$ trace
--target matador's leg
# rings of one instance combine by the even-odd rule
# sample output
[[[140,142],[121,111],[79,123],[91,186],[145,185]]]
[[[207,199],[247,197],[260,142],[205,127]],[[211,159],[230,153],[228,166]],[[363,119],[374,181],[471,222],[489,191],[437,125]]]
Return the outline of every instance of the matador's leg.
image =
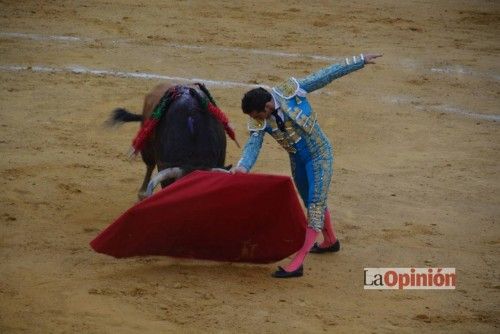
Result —
[[[324,226],[322,231],[323,237],[323,242],[318,246],[321,248],[325,248],[330,246],[336,243],[337,239],[335,233],[333,225],[331,218],[330,212],[328,208],[326,208],[325,211]]]
[[[336,237],[331,218],[329,209],[326,207],[326,203],[327,199],[326,196],[322,198],[324,200],[325,206],[323,213],[324,213],[323,227],[322,230],[323,238],[323,242],[318,245],[317,243],[312,247],[311,252],[313,253],[336,252],[340,250],[340,244]],[[329,168],[325,163],[326,171],[327,169],[325,181],[327,177],[331,177],[331,172],[333,169]],[[328,192],[328,188],[326,188],[326,192]]]
[[[309,226],[306,230],[305,240],[303,245],[289,264],[283,268],[274,273],[274,276],[278,278],[301,276],[302,274],[302,265],[305,258],[314,244],[319,231]],[[292,170],[295,182],[303,200],[305,205],[309,207],[309,201],[313,190],[310,188],[314,185],[313,178],[313,165],[311,161],[305,164],[301,164],[296,162],[295,166],[292,162]]]

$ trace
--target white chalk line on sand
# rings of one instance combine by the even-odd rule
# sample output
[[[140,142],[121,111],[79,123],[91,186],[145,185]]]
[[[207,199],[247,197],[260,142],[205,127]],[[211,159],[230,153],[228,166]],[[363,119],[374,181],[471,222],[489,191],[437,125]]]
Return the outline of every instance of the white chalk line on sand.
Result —
[[[460,114],[464,116],[476,119],[478,119],[490,121],[500,121],[500,115],[496,115],[480,114],[476,113],[453,106],[447,105],[438,105],[436,106],[431,106],[432,109],[445,113],[458,114]]]
[[[234,53],[243,54],[247,53],[280,57],[297,58],[308,58],[323,61],[338,61],[344,58],[312,54],[297,53],[293,53],[270,50],[232,47],[214,46],[200,45],[184,44],[170,43],[167,42],[163,43],[159,43],[159,46],[178,49],[204,50],[234,52]],[[0,37],[26,39],[38,41],[59,41],[63,42],[96,43],[107,41],[113,44],[138,44],[131,39],[100,39],[74,36],[42,35],[30,33],[8,32],[0,32]]]
[[[0,65],[0,70],[10,72],[29,71],[37,73],[63,73],[88,74],[98,76],[106,76],[126,78],[131,78],[151,80],[163,80],[181,82],[201,82],[209,86],[230,87],[237,87],[252,88],[259,87],[270,88],[269,86],[243,83],[239,82],[229,81],[211,80],[199,78],[188,78],[173,76],[168,76],[154,73],[142,72],[131,72],[102,69],[94,69],[78,65],[67,66],[63,67],[40,66],[12,65]]]
[[[154,73],[138,72],[131,72],[101,69],[93,69],[78,65],[68,66],[59,68],[48,66],[7,65],[0,65],[0,71],[11,72],[30,71],[36,73],[62,73],[85,74],[104,77],[106,76],[126,78],[131,78],[151,80],[164,80],[180,82],[201,82],[207,85],[227,88],[238,87],[253,88],[258,87],[271,88],[265,85],[259,85],[243,83],[239,82],[227,81],[210,80],[198,78],[187,78],[172,76],[168,76]],[[447,105],[430,106],[431,109],[442,112],[456,114],[472,118],[493,121],[500,121],[500,115],[491,115],[475,113],[470,111],[464,110],[460,108]],[[403,96],[382,97],[382,102],[388,102],[394,104],[411,104],[411,99]],[[416,110],[423,110],[423,107],[417,105]]]
[[[10,38],[29,39],[39,41],[53,41],[76,42],[91,42],[96,41],[93,39],[81,37],[69,36],[56,36],[58,35],[51,36],[28,33],[10,32],[0,32],[0,36]]]
[[[416,110],[420,111],[433,110],[437,112],[453,114],[459,115],[470,118],[489,121],[500,121],[500,115],[490,114],[482,114],[478,113],[458,107],[445,104],[441,104],[423,105],[419,103],[418,98],[406,96],[386,96],[382,98],[383,102],[392,104],[407,105],[412,105]]]
[[[430,69],[431,72],[436,73],[444,74],[463,75],[480,76],[485,77],[489,77],[497,81],[500,81],[500,75],[499,75],[492,73],[485,73],[473,71],[469,69],[467,69],[461,66],[455,66],[451,67],[444,67],[436,68],[434,67]]]
[[[195,50],[203,50],[231,52],[239,54],[250,54],[289,58],[297,58],[310,59],[327,62],[336,62],[345,58],[341,57],[327,56],[314,54],[296,53],[292,53],[272,50],[230,47],[203,45],[181,44],[164,42],[155,45],[169,48]],[[37,41],[49,41],[81,43],[98,43],[107,42],[113,45],[121,44],[134,45],[138,45],[137,41],[126,39],[110,39],[106,38],[102,39],[85,37],[58,35],[44,35],[31,33],[11,32],[0,32],[0,37],[8,38],[27,39]],[[460,65],[456,65],[452,67],[433,67],[425,70],[436,73],[451,75],[466,75],[480,77],[489,77],[500,82],[500,75],[493,73],[486,73],[470,70]],[[423,67],[417,64],[412,59],[401,59],[399,66],[405,68],[414,70]]]

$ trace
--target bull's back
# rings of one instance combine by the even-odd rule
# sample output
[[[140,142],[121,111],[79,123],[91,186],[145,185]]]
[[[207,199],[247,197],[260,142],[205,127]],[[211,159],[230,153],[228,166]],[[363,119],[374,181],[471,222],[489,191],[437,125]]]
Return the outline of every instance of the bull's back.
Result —
[[[163,83],[154,87],[151,92],[150,92],[145,96],[142,114],[144,119],[149,119],[151,116],[154,109],[158,104],[163,96],[172,85],[167,83]]]
[[[156,130],[155,139],[155,151],[160,169],[171,167],[181,167],[185,169],[199,169],[220,168],[224,167],[226,150],[226,136],[222,125],[207,111],[202,109],[198,101],[190,94],[185,92],[174,101],[171,104],[168,110],[162,118]]]

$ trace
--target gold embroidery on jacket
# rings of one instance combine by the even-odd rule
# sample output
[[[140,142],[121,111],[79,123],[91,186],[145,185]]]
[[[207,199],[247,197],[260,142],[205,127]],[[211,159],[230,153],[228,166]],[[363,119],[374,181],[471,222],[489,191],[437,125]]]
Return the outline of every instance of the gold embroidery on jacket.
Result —
[[[299,135],[294,131],[292,122],[289,120],[285,121],[285,126],[286,132],[281,131],[278,127],[275,119],[271,118],[268,121],[268,123],[271,127],[271,135],[287,152],[292,153],[296,153],[296,149],[293,145],[301,139]]]

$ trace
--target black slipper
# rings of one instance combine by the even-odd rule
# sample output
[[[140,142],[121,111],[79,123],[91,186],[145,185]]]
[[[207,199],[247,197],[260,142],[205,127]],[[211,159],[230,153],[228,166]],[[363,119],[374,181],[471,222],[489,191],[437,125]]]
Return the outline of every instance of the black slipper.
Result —
[[[338,239],[335,243],[328,247],[323,248],[318,245],[318,243],[315,243],[313,247],[311,248],[310,253],[314,253],[319,254],[329,252],[338,252],[340,249],[340,243]]]
[[[299,268],[294,271],[290,272],[289,272],[285,270],[280,266],[279,266],[277,271],[272,274],[273,277],[276,278],[286,278],[299,277],[303,276],[303,266],[302,264]]]

